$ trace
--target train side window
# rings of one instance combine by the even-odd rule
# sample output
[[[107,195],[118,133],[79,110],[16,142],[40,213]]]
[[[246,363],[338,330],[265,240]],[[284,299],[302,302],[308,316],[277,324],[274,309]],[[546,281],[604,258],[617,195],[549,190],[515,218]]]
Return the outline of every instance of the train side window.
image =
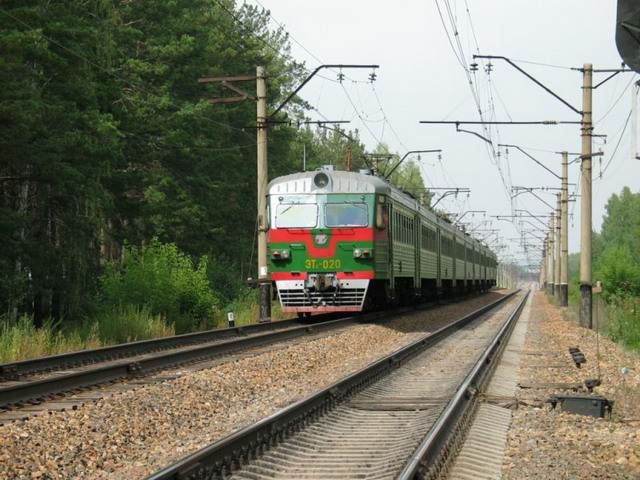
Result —
[[[376,215],[376,227],[380,229],[384,229],[388,228],[389,222],[389,210],[387,204],[377,204]]]

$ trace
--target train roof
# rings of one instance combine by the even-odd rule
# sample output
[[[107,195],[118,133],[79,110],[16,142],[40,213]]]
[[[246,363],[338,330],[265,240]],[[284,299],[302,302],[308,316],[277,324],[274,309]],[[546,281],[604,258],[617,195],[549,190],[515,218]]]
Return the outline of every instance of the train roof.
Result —
[[[375,176],[361,173],[332,170],[315,170],[317,171],[301,172],[280,177],[271,181],[268,186],[268,194],[272,195],[277,194],[329,193],[368,193],[389,194],[391,187],[387,182]],[[318,187],[314,182],[316,176],[323,173],[330,179],[326,187]]]

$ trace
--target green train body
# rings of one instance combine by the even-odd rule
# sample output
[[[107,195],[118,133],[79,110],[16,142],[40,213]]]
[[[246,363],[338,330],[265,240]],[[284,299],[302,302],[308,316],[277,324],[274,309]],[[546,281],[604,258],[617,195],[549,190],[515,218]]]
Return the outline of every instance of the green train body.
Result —
[[[496,284],[496,255],[490,249],[420,204],[416,200],[378,177],[367,174],[325,169],[313,172],[304,172],[273,179],[268,188],[269,231],[268,236],[269,272],[284,312],[358,311],[389,303],[408,302],[419,298],[432,299],[464,292],[487,290]]]

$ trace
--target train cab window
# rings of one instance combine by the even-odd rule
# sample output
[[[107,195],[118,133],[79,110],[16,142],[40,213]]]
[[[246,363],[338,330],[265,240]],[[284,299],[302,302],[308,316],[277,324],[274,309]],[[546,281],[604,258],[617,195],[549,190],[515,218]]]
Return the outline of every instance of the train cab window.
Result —
[[[366,204],[362,203],[342,203],[338,204],[326,204],[325,209],[325,223],[327,227],[364,227],[368,225],[368,209]]]
[[[376,211],[376,227],[379,229],[384,229],[388,228],[389,222],[389,210],[388,205],[384,204],[377,204]]]
[[[276,228],[313,228],[317,227],[318,207],[316,204],[305,204],[284,203],[277,205],[276,210],[275,222]]]

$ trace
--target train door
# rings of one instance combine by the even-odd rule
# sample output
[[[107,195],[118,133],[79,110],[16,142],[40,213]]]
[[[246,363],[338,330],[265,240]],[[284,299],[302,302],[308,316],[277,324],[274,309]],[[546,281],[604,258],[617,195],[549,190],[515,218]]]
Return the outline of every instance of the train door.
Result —
[[[395,297],[395,285],[394,255],[396,245],[397,231],[399,227],[397,224],[397,215],[393,203],[389,201],[388,204],[388,212],[389,224],[388,228],[389,232],[388,264],[389,280],[388,279],[389,292],[387,292],[387,296]]]
[[[441,275],[442,267],[442,263],[441,259],[442,255],[441,240],[441,233],[440,228],[436,227],[436,283],[436,287],[440,292],[442,288],[442,273]]]
[[[420,216],[417,212],[414,216],[413,241],[414,245],[414,262],[415,266],[414,271],[414,296],[418,296],[420,294],[422,286],[421,277],[422,279],[421,259],[422,237],[421,233],[422,231],[422,224]]]

